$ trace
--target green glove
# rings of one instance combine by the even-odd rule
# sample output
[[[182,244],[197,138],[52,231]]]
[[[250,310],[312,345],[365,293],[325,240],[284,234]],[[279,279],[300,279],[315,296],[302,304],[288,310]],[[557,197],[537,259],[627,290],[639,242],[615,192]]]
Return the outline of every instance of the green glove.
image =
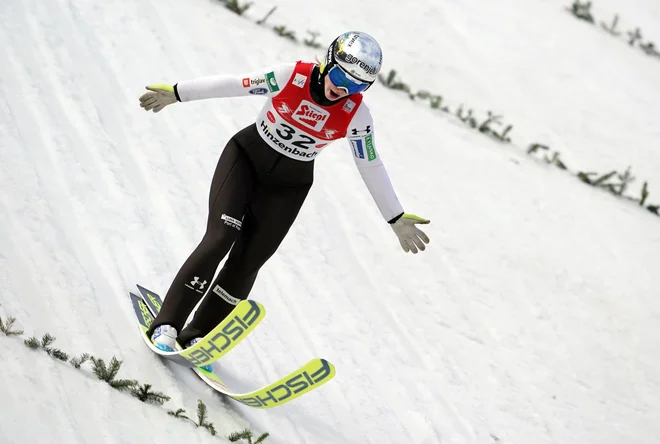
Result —
[[[146,86],[146,89],[150,91],[145,93],[139,98],[140,102],[140,106],[147,111],[153,110],[154,114],[160,111],[168,105],[178,102],[174,90],[174,86],[162,84],[153,85]]]
[[[424,251],[426,247],[424,243],[428,244],[430,240],[424,232],[415,226],[417,224],[429,224],[431,221],[412,214],[404,213],[397,221],[391,224],[392,229],[397,236],[401,246],[405,252],[412,251],[413,255],[419,252],[417,250]]]

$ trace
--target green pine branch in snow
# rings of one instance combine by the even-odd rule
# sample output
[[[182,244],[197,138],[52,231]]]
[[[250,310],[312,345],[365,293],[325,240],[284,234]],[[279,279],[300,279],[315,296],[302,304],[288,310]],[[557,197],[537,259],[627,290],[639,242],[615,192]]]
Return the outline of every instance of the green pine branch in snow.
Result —
[[[645,181],[642,188],[640,200],[639,201],[639,205],[643,207],[649,194],[648,189],[648,183]]]
[[[642,37],[641,31],[639,27],[632,31],[628,31],[629,41],[628,39],[628,43],[631,47],[632,46],[639,41],[641,41]]]
[[[13,330],[16,319],[13,317],[9,317],[5,322],[0,316],[0,331],[7,336],[18,336],[24,333],[22,330]]]
[[[571,13],[577,18],[593,24],[594,20],[593,16],[591,13],[591,8],[592,4],[590,0],[582,4],[579,0],[575,0],[570,9]]]
[[[318,36],[319,38],[320,33],[316,31],[312,31],[308,30],[307,33],[310,34],[311,38],[304,39],[303,42],[305,45],[316,49],[320,49],[324,47],[317,41]]]
[[[63,361],[68,361],[68,355],[61,350],[56,348],[52,348],[51,345],[55,340],[55,337],[47,333],[42,336],[41,340],[33,336],[28,339],[24,340],[24,344],[29,348],[35,350],[40,348],[44,350],[48,355],[56,359]]]
[[[185,420],[190,420],[190,418],[184,413],[186,413],[184,409],[182,408],[180,408],[175,411],[168,411],[168,415],[172,416],[176,418],[187,419]]]
[[[549,164],[554,165],[561,169],[566,170],[568,169],[564,163],[560,160],[560,156],[559,152],[553,152],[553,153],[552,157],[545,156],[545,161]]]
[[[123,391],[127,391],[139,383],[135,380],[115,379],[121,367],[122,361],[117,360],[117,358],[113,356],[109,364],[107,366],[103,359],[92,357],[90,358],[93,366],[93,371],[99,379],[104,381],[116,390]]]
[[[549,146],[537,143],[533,143],[535,144],[532,144],[528,147],[527,154],[531,154],[535,153],[539,150],[549,150]]]
[[[652,42],[648,42],[644,44],[640,44],[640,49],[650,56],[660,56],[660,52],[657,51],[654,43]]]
[[[615,36],[619,36],[621,34],[617,29],[616,30],[619,19],[619,15],[618,14],[614,16],[614,17],[611,24],[609,25],[604,22],[601,22],[601,27],[606,31],[611,34]]]
[[[227,437],[229,441],[234,442],[241,440],[246,440],[248,444],[259,444],[265,441],[265,439],[270,435],[267,433],[262,434],[256,441],[252,441],[253,433],[249,429],[245,429],[244,431],[238,432],[232,434]]]
[[[39,348],[40,346],[40,341],[35,337],[31,337],[25,340],[24,339],[24,344],[29,348],[34,350]]]
[[[70,364],[74,366],[76,369],[80,369],[82,365],[83,364],[91,359],[91,355],[87,353],[83,353],[78,357],[74,357],[69,360]]]
[[[198,405],[197,414],[198,422],[195,424],[199,427],[203,427],[207,429],[211,434],[211,435],[215,436],[217,432],[216,431],[213,424],[207,421],[207,408],[205,404],[204,404],[202,400],[198,400]]]
[[[131,394],[142,402],[156,404],[161,405],[170,400],[170,397],[160,392],[156,392],[151,390],[152,386],[149,384],[145,384],[141,385],[133,386],[130,390]]]
[[[488,110],[488,117],[483,123],[479,125],[478,129],[480,132],[488,134],[503,142],[509,142],[512,140],[507,136],[514,126],[508,125],[501,134],[492,129],[491,125],[502,125],[501,120],[502,116],[496,115],[492,112]]]
[[[410,95],[414,99],[414,94],[412,96],[410,86],[396,79],[396,71],[392,69],[386,77],[380,74],[378,76],[379,81],[384,84],[384,86],[390,89],[403,91]]]
[[[590,23],[594,23],[594,20],[590,10],[591,8],[591,2],[582,3],[578,0],[575,0],[570,9],[571,13],[577,18],[586,21]]]
[[[241,16],[254,4],[252,2],[248,2],[241,5],[238,0],[222,0],[225,4],[226,8]]]
[[[477,128],[477,122],[473,115],[473,110],[469,109],[466,114],[462,103],[456,111],[456,115],[461,121],[465,123],[469,126],[473,128]]]
[[[261,25],[263,25],[270,16],[274,13],[277,8],[277,6],[273,6],[269,11],[264,18],[261,19],[256,22],[256,24]]]
[[[274,26],[273,29],[279,36],[286,38],[293,41],[297,41],[297,39],[295,35],[295,31],[290,30],[285,27],[287,26],[281,25],[277,25],[279,26]]]
[[[50,348],[46,349],[46,351],[50,356],[54,358],[64,362],[68,361],[69,357],[68,354],[63,351],[59,349],[55,349]]]

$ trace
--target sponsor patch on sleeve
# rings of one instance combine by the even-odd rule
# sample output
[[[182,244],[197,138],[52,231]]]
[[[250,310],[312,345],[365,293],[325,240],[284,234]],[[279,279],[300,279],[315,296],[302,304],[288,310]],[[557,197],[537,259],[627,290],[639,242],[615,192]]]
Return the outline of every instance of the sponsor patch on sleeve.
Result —
[[[369,134],[365,138],[364,137],[367,154],[368,161],[372,161],[376,159],[376,154],[373,143],[373,135]]]
[[[273,71],[272,71],[266,74],[266,81],[267,85],[271,92],[275,92],[279,91],[279,87]]]
[[[365,158],[362,139],[351,139],[350,142],[353,148],[354,155],[357,159],[358,158],[364,159]]]

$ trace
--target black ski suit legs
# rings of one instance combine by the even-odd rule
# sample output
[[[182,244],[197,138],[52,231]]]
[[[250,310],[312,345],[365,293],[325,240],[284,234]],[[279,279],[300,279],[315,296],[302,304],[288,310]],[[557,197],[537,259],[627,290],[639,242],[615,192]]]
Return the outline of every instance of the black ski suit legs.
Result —
[[[179,330],[179,342],[184,345],[194,338],[204,336],[231,312],[238,300],[247,299],[261,267],[276,251],[295,220],[312,184],[313,165],[291,159],[274,157],[281,156],[264,143],[254,128],[248,127],[230,140],[222,153],[212,180],[209,202],[209,213],[206,231],[201,241],[180,269],[167,292],[160,312],[153,323],[149,335],[157,325],[170,324]],[[189,325],[182,329],[190,313],[208,290],[208,295],[200,305]],[[218,265],[230,253],[215,280],[210,285]]]
[[[208,295],[201,303],[192,321],[180,334],[180,340],[185,343],[196,337],[203,336],[210,331],[223,319],[227,316],[234,307],[227,302],[226,298],[247,299],[261,267],[276,251],[292,225],[308,193],[310,185],[295,187],[259,189],[255,194],[254,202],[249,206],[240,234],[218,276],[209,289]]]

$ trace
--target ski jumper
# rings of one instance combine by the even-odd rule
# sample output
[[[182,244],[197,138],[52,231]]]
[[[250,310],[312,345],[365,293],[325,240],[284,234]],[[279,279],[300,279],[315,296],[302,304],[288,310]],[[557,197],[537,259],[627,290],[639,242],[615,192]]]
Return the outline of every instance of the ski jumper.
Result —
[[[331,103],[323,96],[316,64],[300,62],[277,66],[240,76],[224,75],[205,77],[178,83],[175,87],[177,99],[183,102],[213,98],[254,95],[266,97],[266,101],[255,122],[241,130],[229,140],[221,155],[211,182],[207,226],[202,240],[182,266],[172,283],[148,335],[159,325],[170,324],[180,332],[179,341],[182,345],[197,337],[204,336],[226,317],[240,300],[247,299],[261,267],[274,254],[295,220],[313,182],[314,159],[333,142],[342,138],[348,138],[355,162],[366,185],[386,221],[397,218],[403,211],[376,150],[373,120],[360,94],[352,95]],[[208,291],[189,325],[182,329],[190,313]],[[229,253],[227,259],[215,280],[214,275],[218,266]]]

